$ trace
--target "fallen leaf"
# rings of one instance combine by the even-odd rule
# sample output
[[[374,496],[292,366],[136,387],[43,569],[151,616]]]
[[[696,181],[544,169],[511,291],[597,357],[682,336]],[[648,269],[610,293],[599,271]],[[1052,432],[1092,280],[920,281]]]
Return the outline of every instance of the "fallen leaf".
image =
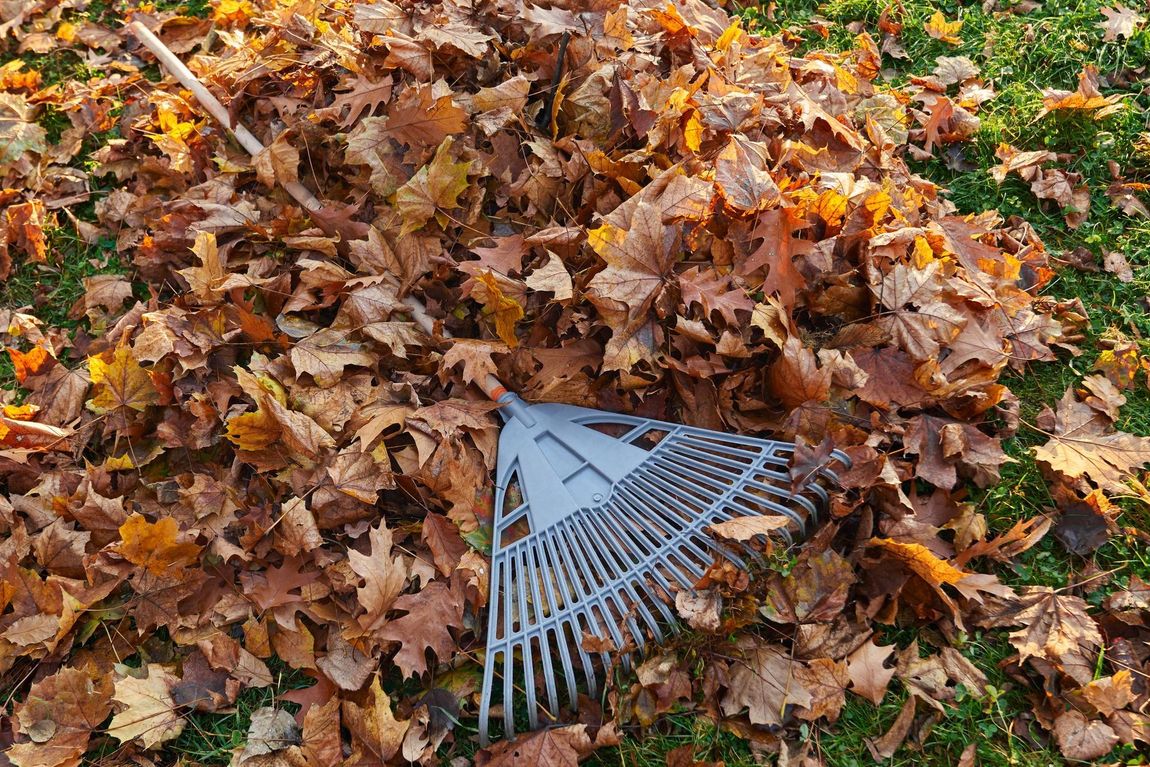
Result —
[[[1061,753],[1068,758],[1078,760],[1096,760],[1108,754],[1118,741],[1118,737],[1110,726],[1100,720],[1089,720],[1081,713],[1072,709],[1061,714],[1056,718],[1053,732]]]
[[[190,542],[178,542],[179,526],[175,519],[165,517],[154,523],[139,514],[133,514],[120,526],[119,531],[122,542],[118,551],[124,559],[144,568],[155,575],[167,575],[175,568],[188,565],[198,557],[201,550],[199,546]]]
[[[146,750],[178,737],[185,727],[185,721],[176,710],[170,691],[171,687],[180,680],[161,664],[149,663],[142,670],[146,676],[139,677],[125,673],[118,674],[115,681],[115,689],[112,698],[120,707],[107,728],[107,733],[122,743],[137,739]]]
[[[1071,480],[1083,478],[1110,492],[1123,493],[1127,491],[1126,480],[1134,470],[1150,462],[1150,438],[1140,437],[1115,430],[1106,416],[1077,399],[1072,389],[1068,389],[1053,411],[1048,406],[1038,415],[1037,424],[1050,436],[1046,443],[1033,449],[1036,460]]]
[[[782,725],[785,709],[791,705],[807,707],[812,703],[811,694],[802,684],[797,674],[802,665],[793,660],[780,648],[748,637],[739,643],[740,656],[733,661],[729,688],[720,703],[723,713],[729,716],[737,714],[746,709],[751,722],[760,725]]]
[[[847,659],[847,664],[851,690],[878,706],[885,695],[889,683],[895,672],[895,668],[888,668],[883,664],[893,656],[895,649],[893,645],[879,647],[872,638],[853,652]]]

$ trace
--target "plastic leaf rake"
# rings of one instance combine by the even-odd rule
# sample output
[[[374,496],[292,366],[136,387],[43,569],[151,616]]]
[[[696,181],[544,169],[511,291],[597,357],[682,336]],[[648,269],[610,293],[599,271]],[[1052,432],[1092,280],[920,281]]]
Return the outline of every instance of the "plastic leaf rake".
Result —
[[[677,624],[667,599],[680,589],[693,589],[721,548],[704,530],[708,525],[746,516],[781,515],[789,524],[777,532],[789,542],[815,524],[828,499],[819,477],[835,478],[826,466],[796,491],[787,469],[794,452],[794,444],[732,435],[670,423],[557,404],[526,405],[516,395],[495,389],[506,422],[499,440],[487,649],[480,713],[480,739],[487,742],[491,704],[502,704],[504,736],[514,735],[517,698],[525,698],[529,727],[538,727],[540,709],[554,716],[564,702],[575,709],[580,684],[594,696],[608,654],[587,652],[582,641],[585,634],[639,649]]]
[[[667,601],[677,590],[692,589],[719,551],[738,562],[738,557],[705,533],[706,526],[744,516],[782,515],[789,525],[776,531],[789,542],[808,531],[826,505],[827,495],[818,480],[835,476],[825,465],[796,488],[787,469],[796,447],[790,443],[737,436],[670,423],[557,404],[528,405],[489,375],[480,388],[501,405],[505,424],[499,439],[487,643],[480,713],[480,739],[488,742],[491,706],[502,706],[503,736],[512,737],[518,698],[525,698],[529,727],[538,727],[540,711],[554,717],[564,703],[575,709],[581,687],[594,696],[609,659],[607,652],[590,653],[583,644],[584,634],[610,641],[619,649],[641,649],[650,641],[660,641],[677,623]],[[226,109],[162,42],[137,22],[131,30],[253,156],[264,147],[243,125],[233,125]],[[306,210],[320,211],[322,203],[297,181],[283,186]],[[434,324],[421,303],[411,297],[404,300],[416,323],[434,336]],[[836,451],[831,458],[845,464],[846,457]]]

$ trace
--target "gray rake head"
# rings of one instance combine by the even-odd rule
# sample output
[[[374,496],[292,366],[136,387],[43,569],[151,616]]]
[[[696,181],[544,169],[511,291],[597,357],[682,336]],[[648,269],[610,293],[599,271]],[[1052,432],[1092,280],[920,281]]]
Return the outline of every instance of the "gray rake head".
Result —
[[[516,705],[525,701],[530,730],[539,727],[540,710],[553,720],[561,709],[560,681],[571,709],[577,706],[580,679],[588,695],[597,696],[598,677],[609,664],[607,653],[589,653],[582,644],[584,632],[624,648],[629,639],[638,650],[678,626],[667,601],[677,590],[692,589],[720,551],[737,563],[738,557],[703,531],[708,525],[744,516],[781,515],[790,523],[777,531],[788,543],[806,534],[828,502],[827,491],[818,484],[819,475],[835,482],[835,475],[825,465],[802,487],[793,491],[788,465],[796,447],[790,443],[727,434],[665,422],[558,404],[527,405],[509,392],[499,398],[506,423],[500,435],[497,466],[488,631],[479,725],[481,743],[488,743],[490,705],[502,702],[504,737],[514,736]],[[846,456],[836,451],[831,459],[848,465]]]

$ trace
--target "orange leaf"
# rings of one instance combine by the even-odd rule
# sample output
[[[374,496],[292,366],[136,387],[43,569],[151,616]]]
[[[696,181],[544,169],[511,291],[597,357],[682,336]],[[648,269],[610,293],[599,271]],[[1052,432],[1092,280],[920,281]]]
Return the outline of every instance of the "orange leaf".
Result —
[[[46,348],[39,346],[26,353],[7,346],[7,351],[15,369],[15,374],[18,382],[23,385],[28,375],[35,375],[47,369],[55,360]]]
[[[128,561],[145,568],[154,575],[165,575],[174,567],[188,564],[199,555],[200,547],[193,543],[177,541],[179,526],[173,518],[166,517],[153,524],[137,512],[128,518],[119,528],[121,540],[120,555]]]
[[[494,275],[488,270],[476,277],[478,284],[472,293],[478,301],[483,304],[485,313],[494,315],[496,334],[511,348],[517,347],[518,341],[515,332],[515,323],[524,317],[524,309],[515,299],[507,296],[503,293]]]

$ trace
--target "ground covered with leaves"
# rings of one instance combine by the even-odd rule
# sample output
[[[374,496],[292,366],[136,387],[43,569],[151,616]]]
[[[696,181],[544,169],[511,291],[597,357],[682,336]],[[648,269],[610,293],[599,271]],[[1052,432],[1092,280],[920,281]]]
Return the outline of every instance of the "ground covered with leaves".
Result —
[[[585,756],[606,763],[689,765],[773,758],[786,765],[894,760],[998,764],[1137,758],[1149,741],[1150,586],[1144,465],[1150,458],[1144,287],[1150,259],[1145,77],[1150,41],[1142,11],[1119,6],[1022,3],[978,8],[856,2],[754,8],[735,15],[698,1],[534,5],[513,0],[433,4],[231,0],[183,4],[1,2],[0,265],[5,392],[0,422],[0,669],[5,697],[0,757],[20,767],[92,763],[377,764],[569,764]],[[718,561],[684,610],[689,629],[553,728],[480,751],[475,740],[498,417],[470,383],[493,371],[530,401],[562,402],[796,441],[807,461],[837,447],[852,457],[829,522],[808,542],[750,574]],[[268,147],[251,159],[121,26],[129,17],[156,31]],[[283,191],[293,181],[312,189],[325,208],[311,215]],[[421,332],[401,299],[424,300],[441,332]]]

